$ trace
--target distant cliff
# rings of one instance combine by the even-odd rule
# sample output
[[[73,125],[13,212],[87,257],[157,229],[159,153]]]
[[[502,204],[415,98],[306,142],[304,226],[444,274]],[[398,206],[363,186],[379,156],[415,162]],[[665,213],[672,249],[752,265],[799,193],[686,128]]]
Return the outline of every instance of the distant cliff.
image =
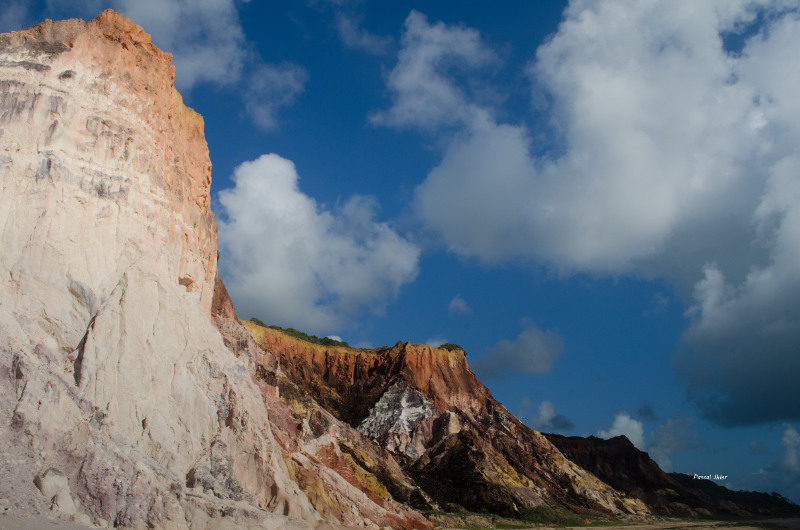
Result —
[[[705,517],[800,516],[800,506],[794,505],[782,498],[764,493],[732,491],[713,482],[678,473],[665,473],[645,452],[638,450],[625,436],[618,436],[608,440],[592,437],[567,437],[555,434],[545,434],[547,438],[568,458],[613,487],[645,502],[658,514],[679,517]]]
[[[403,343],[372,350],[312,344],[251,322],[241,322],[217,272],[217,230],[210,204],[211,167],[202,117],[185,106],[175,87],[171,56],[155,47],[141,27],[109,9],[94,20],[47,21],[29,29],[0,36],[0,497],[22,512],[51,514],[87,525],[150,528],[321,528],[355,527],[429,530],[442,512],[476,511],[517,517],[538,509],[598,518],[647,518],[652,511],[671,514],[754,513],[758,506],[709,488],[687,486],[681,476],[665,476],[646,455],[633,452],[625,440],[574,442],[532,431],[509,413],[469,369],[464,351]],[[772,499],[761,499],[768,513],[776,513]]]

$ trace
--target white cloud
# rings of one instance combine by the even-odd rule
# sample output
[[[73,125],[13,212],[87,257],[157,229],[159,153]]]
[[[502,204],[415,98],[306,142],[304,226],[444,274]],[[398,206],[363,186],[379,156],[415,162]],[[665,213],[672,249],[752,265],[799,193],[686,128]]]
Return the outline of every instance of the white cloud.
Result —
[[[465,300],[460,295],[456,295],[450,302],[448,306],[448,311],[452,314],[466,314],[471,312],[471,309]]]
[[[181,90],[187,90],[199,82],[233,83],[239,80],[247,55],[245,37],[234,0],[205,0],[198,2],[183,0],[114,0],[111,5],[141,26],[152,35],[153,42],[162,49],[173,53],[176,70],[176,86]]]
[[[664,424],[659,426],[655,432],[651,434],[651,441],[647,449],[648,453],[665,472],[673,472],[672,462],[669,456],[673,451],[695,449],[703,445],[699,432],[695,426],[693,418],[680,417],[670,419]]]
[[[690,220],[700,221],[726,207],[746,174],[738,158],[751,150],[752,128],[746,127],[753,90],[728,82],[732,74],[728,57],[720,47],[715,26],[705,27],[699,21],[711,21],[713,9],[702,6],[699,13],[685,12],[683,4],[652,9],[643,3],[624,7],[614,2],[603,2],[581,10],[574,6],[557,35],[540,49],[530,72],[536,84],[548,90],[554,97],[554,119],[566,145],[565,153],[559,158],[538,159],[530,154],[535,147],[525,126],[497,123],[492,110],[469,104],[451,81],[446,92],[455,94],[466,130],[448,146],[443,161],[417,190],[418,211],[429,226],[439,232],[454,251],[488,260],[537,259],[561,268],[607,272],[625,271],[663,251],[672,234]],[[464,210],[477,213],[468,227],[461,225]],[[728,131],[723,139],[715,133],[722,131]],[[685,17],[696,21],[685,26]]]
[[[433,337],[435,338],[430,338],[425,341],[425,345],[426,344],[432,347],[438,347],[448,342],[448,340],[444,338],[438,337]]]
[[[740,478],[734,476],[730,487],[737,489],[777,492],[796,503],[800,503],[800,434],[794,426],[788,423],[783,425],[783,431],[781,439],[781,444],[783,448],[783,454],[781,458],[766,469],[761,469],[756,473]],[[751,452],[764,453],[767,449],[761,444],[751,442]]]
[[[303,90],[309,74],[302,67],[289,63],[279,65],[262,64],[251,73],[248,79],[248,87],[245,93],[245,102],[247,111],[255,123],[263,130],[268,131],[275,129],[278,124],[277,113],[280,108],[291,105]]]
[[[338,33],[341,40],[347,47],[361,50],[374,55],[382,55],[387,53],[392,43],[392,39],[388,37],[381,37],[367,31],[360,27],[360,19],[345,14],[340,12],[336,16],[336,24]]]
[[[125,15],[151,35],[153,43],[164,51],[172,54],[176,70],[175,85],[185,95],[198,84],[210,83],[237,91],[236,97],[242,97],[248,114],[259,127],[265,130],[273,130],[277,124],[277,110],[292,103],[303,88],[308,76],[303,68],[292,63],[274,64],[265,63],[253,50],[252,43],[247,40],[242,27],[236,0],[204,0],[196,2],[185,0],[111,0],[110,4],[95,0],[47,0],[48,14],[55,18],[75,17],[94,18],[103,9],[109,6]]]
[[[784,449],[784,454],[778,466],[784,471],[795,474],[800,475],[800,435],[796,429],[791,425],[785,423],[781,442]]]
[[[380,313],[404,283],[412,281],[417,273],[419,249],[392,229],[388,224],[375,221],[376,202],[368,197],[355,196],[333,211],[323,208],[299,190],[297,173],[293,163],[272,153],[241,165],[234,172],[235,187],[218,193],[223,219],[219,220],[221,260],[227,286],[240,314],[257,317],[268,323],[291,326],[318,334],[322,331],[333,331],[365,309]]]
[[[642,422],[632,419],[627,411],[618,411],[615,415],[613,424],[609,430],[598,430],[597,435],[602,438],[607,439],[622,435],[627,437],[632,444],[640,450],[644,450],[645,446]]]
[[[490,378],[505,378],[523,374],[542,374],[551,371],[555,362],[563,351],[562,339],[556,331],[543,331],[530,322],[525,320],[523,330],[515,340],[502,339],[494,346],[489,355],[478,359],[473,365],[475,371],[483,377]]]
[[[496,57],[481,41],[479,33],[475,30],[461,27],[447,26],[443,23],[429,24],[425,16],[413,10],[407,18],[397,65],[388,75],[387,84],[393,95],[393,105],[386,111],[376,113],[371,116],[372,123],[402,128],[417,127],[432,129],[440,126],[458,123],[470,111],[465,92],[453,83],[447,72],[451,69],[463,71],[476,71],[491,64]]]
[[[689,386],[689,395],[711,420],[732,425],[800,418],[800,401],[793,398],[794,374],[800,373],[800,267],[800,159],[795,152],[800,140],[800,70],[789,66],[800,63],[800,16],[782,4],[743,2],[571,2],[558,32],[540,48],[528,72],[537,94],[546,93],[551,100],[551,137],[560,150],[544,154],[524,123],[501,123],[497,109],[476,100],[451,72],[453,67],[441,58],[470,44],[480,58],[491,55],[475,30],[429,23],[420,15],[409,16],[398,62],[386,81],[395,103],[376,123],[429,130],[444,125],[460,129],[446,134],[442,161],[415,190],[415,209],[420,219],[452,252],[490,262],[542,262],[562,273],[661,275],[675,282],[680,294],[693,301],[692,321],[675,364]],[[757,19],[763,26],[747,39],[741,53],[727,53],[722,33],[744,31]],[[479,60],[465,65],[474,69],[484,64]]]
[[[574,424],[567,418],[564,415],[555,413],[555,408],[552,402],[548,401],[543,401],[538,408],[538,416],[533,419],[533,425],[537,430],[549,432],[557,432],[571,430],[574,428]]]
[[[308,78],[307,72],[300,66],[291,63],[273,64],[267,63],[250,51],[240,20],[235,0],[205,0],[198,2],[183,0],[115,0],[113,4],[135,22],[152,34],[153,42],[162,49],[173,53],[176,72],[175,84],[179,90],[187,91],[197,84],[207,82],[223,85],[245,85],[242,95],[248,116],[263,130],[270,131],[277,127],[277,113],[280,108],[291,105],[302,90]]]

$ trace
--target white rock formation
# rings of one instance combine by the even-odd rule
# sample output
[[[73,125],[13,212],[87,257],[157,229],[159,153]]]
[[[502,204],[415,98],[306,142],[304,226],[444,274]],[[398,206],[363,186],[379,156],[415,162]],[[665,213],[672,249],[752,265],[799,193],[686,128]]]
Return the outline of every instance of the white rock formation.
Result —
[[[418,390],[409,386],[403,379],[389,387],[372,408],[369,414],[359,426],[358,430],[392,452],[402,453],[414,459],[418,458],[424,451],[422,436],[415,436],[418,427],[423,420],[437,415],[433,403]]]
[[[93,21],[46,22],[29,30],[0,36],[0,401],[14,408],[0,410],[1,429],[31,455],[12,470],[29,480],[50,466],[64,471],[68,495],[95,522],[128,526],[207,527],[226,525],[306,526],[319,518],[290,475],[285,456],[275,442],[261,395],[244,364],[226,348],[209,316],[216,270],[216,226],[209,205],[210,165],[201,117],[184,106],[173,85],[172,58],[152,45],[148,35],[123,16],[109,10]]]

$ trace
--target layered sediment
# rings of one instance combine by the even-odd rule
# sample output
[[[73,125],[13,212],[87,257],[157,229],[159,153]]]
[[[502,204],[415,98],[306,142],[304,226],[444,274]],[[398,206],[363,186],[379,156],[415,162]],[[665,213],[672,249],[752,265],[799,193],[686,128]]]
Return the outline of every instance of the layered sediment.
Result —
[[[779,496],[756,492],[732,491],[710,480],[677,473],[665,473],[645,452],[638,450],[625,436],[618,436],[607,440],[594,437],[570,437],[554,434],[546,434],[547,438],[568,458],[616,489],[643,501],[658,515],[695,518],[700,517],[797,517],[800,513],[800,507],[793,505]]]
[[[344,422],[355,428],[389,451],[426,496],[446,511],[483,511],[513,516],[525,509],[545,505],[557,505],[579,513],[613,515],[643,515],[650,512],[643,503],[618,492],[567,459],[541,434],[528,428],[508,412],[478,380],[468,366],[464,351],[400,342],[392,347],[361,349],[313,344],[287,335],[280,331],[245,322],[245,326],[257,342],[272,353],[288,377]]]
[[[266,374],[269,354],[245,340],[232,349],[225,341],[247,336],[240,324],[231,322],[232,306],[214,306],[214,295],[225,287],[216,282],[216,227],[209,197],[211,170],[202,117],[184,105],[175,87],[171,56],[155,47],[141,27],[109,9],[94,20],[47,21],[28,30],[0,35],[0,370],[0,441],[11,458],[2,465],[7,480],[0,481],[0,498],[12,498],[20,510],[54,509],[54,513],[83,523],[138,527],[315,527],[321,524],[369,525],[423,528],[431,526],[420,516],[352,486],[335,467],[348,458],[335,450],[325,461],[307,447],[324,446],[320,438],[335,436],[305,428],[255,377],[255,359]],[[49,497],[52,488],[33,485],[38,476],[58,477],[58,492]]]
[[[211,165],[201,116],[185,106],[175,87],[172,57],[156,48],[142,28],[110,9],[93,20],[48,21],[27,30],[0,35],[0,457],[0,499],[13,499],[12,509],[44,513],[96,526],[174,528],[335,528],[341,526],[427,530],[434,525],[421,514],[467,510],[516,516],[528,509],[545,506],[598,516],[644,516],[661,506],[662,490],[701,503],[705,490],[691,497],[677,476],[661,485],[657,466],[640,477],[613,462],[630,456],[544,436],[515,419],[471,372],[464,351],[399,342],[395,346],[369,350],[311,344],[251,322],[241,322],[217,272],[217,230],[210,204]]]

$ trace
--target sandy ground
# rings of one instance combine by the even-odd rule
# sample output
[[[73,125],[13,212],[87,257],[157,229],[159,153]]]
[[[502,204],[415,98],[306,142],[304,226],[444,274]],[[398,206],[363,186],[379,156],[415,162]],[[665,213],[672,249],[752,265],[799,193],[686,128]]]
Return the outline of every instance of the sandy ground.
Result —
[[[656,529],[665,530],[699,529],[756,530],[770,529],[783,530],[800,530],[800,519],[794,519],[773,519],[741,522],[721,521],[684,521],[678,520],[643,523],[636,523],[629,525],[623,525],[568,527],[533,526],[528,529],[519,528],[518,530],[563,530],[567,529],[580,530],[599,528],[613,528],[619,530],[652,530]],[[451,528],[440,528],[440,530],[464,530],[455,527]]]
[[[613,528],[619,530],[670,530],[693,529],[761,530],[765,529],[786,530],[800,530],[800,518],[792,519],[771,519],[741,522],[721,521],[687,521],[675,520],[644,523],[636,523],[629,525],[621,525],[582,527],[568,527],[532,526],[529,530],[587,530],[587,528]],[[3,511],[0,506],[0,530],[85,530],[92,527],[82,525],[62,519],[58,519],[53,514],[33,514],[29,512],[19,512],[15,510]],[[440,530],[463,530],[463,528],[449,527],[436,527]]]
[[[46,530],[50,529],[57,530],[84,530],[91,527],[84,526],[71,522],[56,518],[47,517],[43,515],[35,515],[28,512],[24,512],[20,514],[15,512],[7,512],[0,515],[0,530]]]

